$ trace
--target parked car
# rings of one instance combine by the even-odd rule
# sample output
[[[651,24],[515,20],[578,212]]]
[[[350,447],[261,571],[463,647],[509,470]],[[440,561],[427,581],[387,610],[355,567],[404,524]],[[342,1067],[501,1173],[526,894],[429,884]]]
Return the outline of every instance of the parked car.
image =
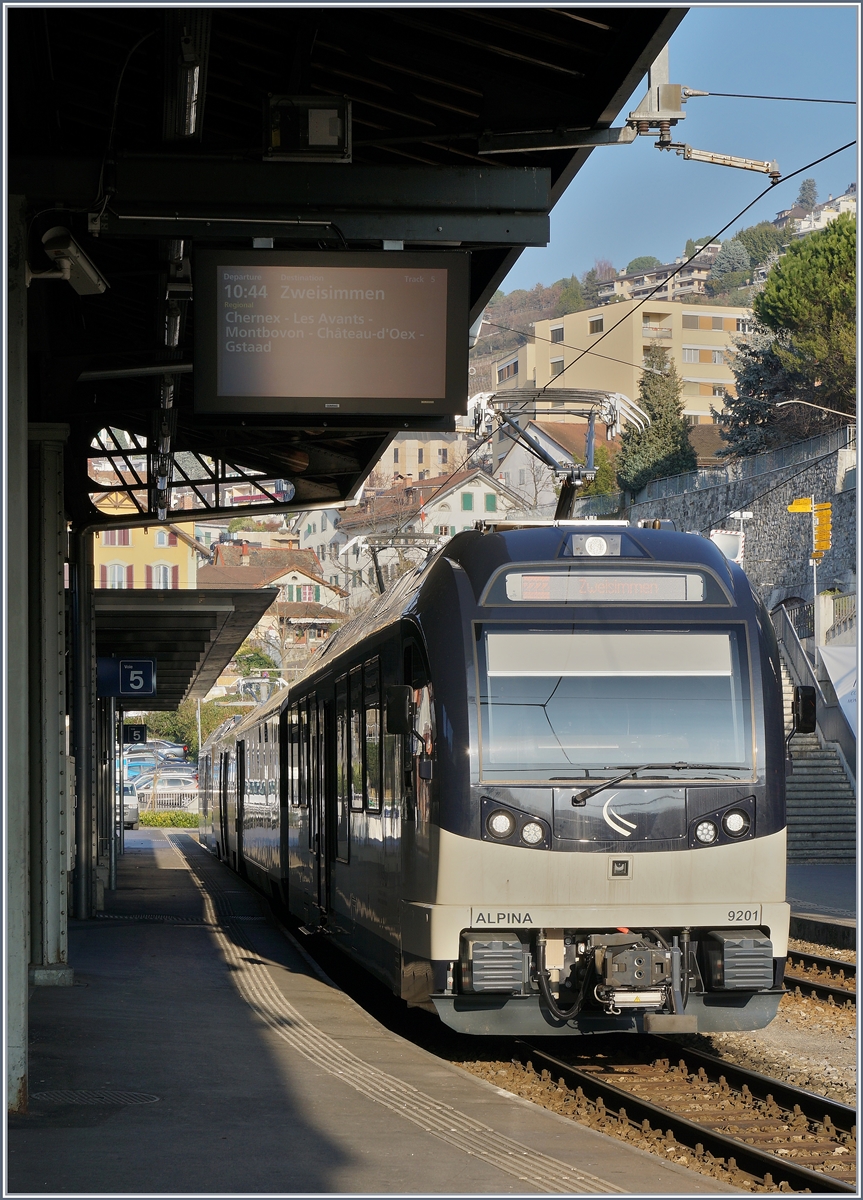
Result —
[[[184,760],[188,751],[188,747],[182,744],[168,741],[163,739],[154,739],[146,744],[164,759],[169,760]]]
[[[154,770],[159,764],[161,760],[152,754],[138,752],[133,755],[126,755],[124,763],[124,775],[127,782],[133,780],[145,772]]]
[[[127,782],[123,784],[123,823],[125,828],[138,829],[140,824],[139,817],[139,806],[136,788],[133,784]]]
[[[175,772],[168,770],[162,770],[157,773],[136,781],[135,786],[139,804],[147,808],[152,807],[156,809],[184,809],[197,811],[198,795],[198,779],[187,772]]]

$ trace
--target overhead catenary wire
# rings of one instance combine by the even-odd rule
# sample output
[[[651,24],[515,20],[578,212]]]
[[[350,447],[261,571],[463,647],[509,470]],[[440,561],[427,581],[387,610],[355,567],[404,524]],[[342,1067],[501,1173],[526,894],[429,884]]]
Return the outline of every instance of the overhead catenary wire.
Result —
[[[715,241],[767,194],[796,176],[848,149],[857,144],[855,139],[793,171],[777,183],[771,183],[711,237],[710,242]],[[557,379],[571,367],[575,365],[588,353],[592,353],[596,346],[651,299],[656,293],[697,257],[701,251],[697,250],[691,256],[680,263],[671,273],[613,325],[603,332],[591,348],[583,351],[554,378]],[[552,384],[550,380],[539,392],[543,392]]]
[[[853,100],[810,98],[783,96],[774,96],[750,94],[726,93],[708,92],[708,96],[727,98],[740,98],[771,101],[779,101],[847,105],[856,105],[857,101]]]

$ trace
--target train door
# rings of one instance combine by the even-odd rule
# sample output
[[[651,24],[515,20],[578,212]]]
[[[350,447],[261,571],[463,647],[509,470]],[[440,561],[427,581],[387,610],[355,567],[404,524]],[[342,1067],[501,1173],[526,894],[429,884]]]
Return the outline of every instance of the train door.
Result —
[[[318,905],[323,914],[331,908],[334,809],[335,809],[333,760],[334,756],[334,727],[332,702],[319,701],[318,724],[319,752],[318,756],[319,780],[317,811],[318,843],[317,883],[318,887]]]
[[[218,843],[220,855],[225,861],[229,861],[228,826],[227,793],[227,762],[229,755],[223,751],[219,756],[218,793],[219,827]]]
[[[226,854],[227,861],[236,870],[238,866],[237,843],[238,835],[237,808],[237,759],[236,754],[229,751],[225,756],[224,783],[226,822],[225,830]]]
[[[244,829],[246,777],[246,741],[237,742],[236,757],[235,798],[237,814],[236,819],[236,868],[241,874],[245,874],[244,853]]]
[[[311,695],[308,701],[308,788],[309,847],[312,861],[311,891],[314,906],[321,919],[328,909],[329,881],[327,810],[326,796],[330,773],[327,769],[325,737],[326,719],[326,705],[317,695]]]

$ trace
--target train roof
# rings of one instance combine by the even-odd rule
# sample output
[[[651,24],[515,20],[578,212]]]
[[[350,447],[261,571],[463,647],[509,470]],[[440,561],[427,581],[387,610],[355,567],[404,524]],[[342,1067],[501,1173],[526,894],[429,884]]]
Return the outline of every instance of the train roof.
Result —
[[[604,560],[610,564],[625,562],[628,567],[651,562],[702,566],[713,572],[733,594],[743,573],[732,565],[713,542],[697,534],[678,532],[670,528],[646,529],[630,526],[627,521],[535,521],[490,523],[458,534],[416,568],[400,577],[394,586],[372,603],[366,610],[340,628],[317,651],[297,682],[317,673],[354,644],[410,615],[416,598],[436,564],[445,559],[456,563],[466,571],[478,600],[493,572],[508,563],[571,560],[572,534],[592,536],[616,535],[620,538],[619,553]],[[602,560],[594,557],[579,560],[596,564]]]

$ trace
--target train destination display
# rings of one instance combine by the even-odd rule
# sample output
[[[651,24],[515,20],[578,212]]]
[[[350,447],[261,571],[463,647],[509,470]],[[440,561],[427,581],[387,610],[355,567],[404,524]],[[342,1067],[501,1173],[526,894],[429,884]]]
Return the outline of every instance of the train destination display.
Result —
[[[328,255],[265,253],[207,252],[196,269],[196,297],[203,320],[196,360],[196,408],[200,411],[287,411],[429,413],[440,415],[463,409],[466,395],[467,324],[466,265],[463,255],[350,254]]]

